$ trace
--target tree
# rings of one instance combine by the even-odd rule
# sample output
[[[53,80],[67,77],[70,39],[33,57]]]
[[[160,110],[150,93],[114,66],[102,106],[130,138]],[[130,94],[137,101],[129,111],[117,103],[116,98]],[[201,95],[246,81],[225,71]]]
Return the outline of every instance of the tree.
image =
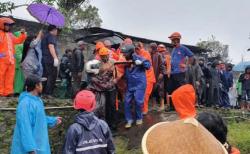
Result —
[[[197,43],[197,46],[207,50],[208,52],[209,50],[208,54],[208,58],[210,58],[217,57],[226,62],[230,61],[229,60],[229,56],[228,54],[229,50],[229,46],[224,44],[217,40],[216,40],[215,36],[212,35],[210,39],[209,37],[207,41],[205,41],[199,40],[201,41]]]
[[[98,13],[98,8],[95,7],[89,4],[89,1],[84,1],[86,2],[79,6],[71,6],[70,8],[66,5],[60,5],[62,4],[58,5],[61,6],[60,9],[63,14],[64,14],[66,19],[67,19],[66,23],[67,27],[69,27],[77,29],[81,28],[100,27],[102,22],[102,21]]]
[[[51,5],[58,9],[64,14],[66,21],[66,27],[69,28],[87,28],[95,26],[99,27],[101,25],[102,21],[98,13],[98,8],[97,8],[93,6],[89,3],[89,0],[34,0],[29,3],[25,3],[20,5],[16,5],[16,4],[10,1],[6,2],[0,2],[0,14],[5,12],[9,12],[12,13],[12,10],[22,6],[27,6],[31,3],[35,2],[40,3]]]

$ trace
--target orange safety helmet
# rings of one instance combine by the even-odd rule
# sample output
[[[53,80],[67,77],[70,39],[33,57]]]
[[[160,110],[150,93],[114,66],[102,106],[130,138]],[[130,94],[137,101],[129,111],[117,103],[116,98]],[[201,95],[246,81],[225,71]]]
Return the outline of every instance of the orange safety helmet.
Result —
[[[105,47],[103,43],[101,42],[97,42],[95,48],[97,50],[98,50],[103,47]]]
[[[104,47],[103,47],[99,49],[99,54],[100,56],[104,56],[109,55],[109,51],[108,48]]]
[[[0,19],[0,29],[3,30],[4,28],[4,24],[14,24],[15,23],[14,20],[10,19],[12,18],[3,17],[1,18]]]
[[[195,106],[196,96],[195,91],[193,86],[189,84],[187,84],[180,87],[176,90],[173,92],[172,97],[173,104],[181,120],[182,119],[183,119],[191,117],[195,117],[196,115],[196,111]]]
[[[83,90],[79,92],[76,96],[74,102],[74,109],[78,110],[81,109],[86,110],[88,112],[92,112],[96,107],[96,101],[95,96],[91,91],[85,90]]]
[[[181,39],[182,37],[180,33],[179,32],[175,32],[171,34],[168,38],[172,39],[170,40],[175,39]]]

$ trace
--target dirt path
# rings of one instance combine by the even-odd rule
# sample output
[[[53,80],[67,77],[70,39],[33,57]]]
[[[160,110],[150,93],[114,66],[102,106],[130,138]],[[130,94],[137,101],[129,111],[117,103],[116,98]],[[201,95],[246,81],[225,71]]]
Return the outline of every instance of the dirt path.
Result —
[[[125,129],[124,126],[126,124],[122,123],[120,125],[118,131],[118,136],[123,136],[127,138],[128,140],[128,146],[127,148],[128,150],[140,148],[141,141],[143,136],[147,129],[151,127],[153,125],[159,122],[166,121],[173,121],[177,119],[178,118],[175,112],[164,112],[160,113],[156,112],[150,112],[148,115],[144,116],[143,123],[144,121],[143,125],[139,126],[135,126],[135,123],[132,128],[128,129]]]

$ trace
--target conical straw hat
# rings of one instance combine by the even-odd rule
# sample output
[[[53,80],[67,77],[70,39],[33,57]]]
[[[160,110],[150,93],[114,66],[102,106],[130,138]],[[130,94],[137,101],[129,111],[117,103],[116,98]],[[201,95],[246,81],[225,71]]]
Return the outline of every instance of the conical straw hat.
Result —
[[[173,122],[163,122],[156,124],[147,130],[143,137],[142,144],[142,149],[144,154],[228,154],[227,152],[220,142],[194,118],[190,118],[188,119],[175,121]]]

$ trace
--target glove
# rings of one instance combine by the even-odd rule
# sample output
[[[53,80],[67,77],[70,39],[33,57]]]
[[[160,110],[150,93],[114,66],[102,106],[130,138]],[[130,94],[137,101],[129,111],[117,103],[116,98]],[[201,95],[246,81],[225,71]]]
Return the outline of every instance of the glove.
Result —
[[[58,67],[59,65],[59,61],[56,57],[54,60],[54,65],[53,63],[54,67]]]
[[[99,72],[99,69],[93,69],[92,71],[96,76]]]
[[[135,63],[137,65],[142,65],[143,62],[140,60],[136,60]]]

